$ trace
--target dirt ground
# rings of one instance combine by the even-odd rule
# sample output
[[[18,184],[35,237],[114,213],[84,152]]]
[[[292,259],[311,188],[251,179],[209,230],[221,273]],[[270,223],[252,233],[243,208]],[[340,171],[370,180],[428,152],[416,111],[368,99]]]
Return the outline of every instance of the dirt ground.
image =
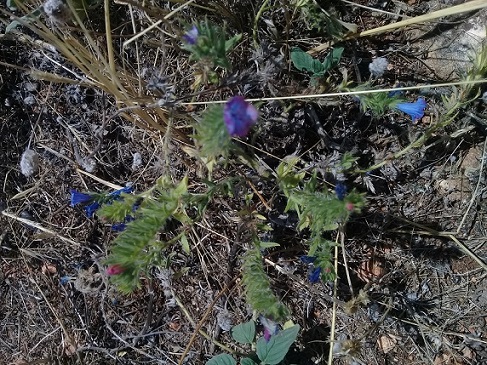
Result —
[[[176,182],[187,174],[192,189],[198,190],[201,164],[185,152],[193,132],[188,124],[204,107],[173,106],[173,136],[134,122],[120,114],[104,123],[118,109],[112,96],[100,89],[35,79],[26,70],[35,69],[74,79],[79,70],[44,44],[27,28],[24,33],[0,38],[0,364],[202,364],[223,350],[198,332],[239,351],[227,330],[253,317],[240,282],[240,261],[246,247],[245,220],[237,214],[245,205],[245,192],[211,202],[203,220],[196,223],[190,234],[191,255],[175,247],[170,269],[154,268],[152,276],[143,278],[141,288],[130,295],[119,294],[109,282],[102,263],[116,234],[101,218],[87,218],[82,209],[70,207],[70,188],[82,191],[107,191],[131,183],[138,193],[152,187],[159,176],[168,175]],[[308,267],[298,259],[305,251],[306,231],[297,232],[294,213],[284,213],[285,201],[271,174],[257,173],[240,164],[217,168],[217,177],[245,174],[259,192],[253,198],[253,206],[274,228],[266,237],[281,247],[266,251],[265,264],[274,291],[291,310],[292,320],[303,328],[284,363],[289,364],[325,364],[328,358],[330,334],[334,325],[333,364],[487,364],[487,208],[483,201],[486,195],[487,103],[479,97],[487,88],[481,84],[477,98],[462,109],[453,123],[435,132],[426,143],[368,173],[347,175],[347,185],[367,194],[367,205],[360,214],[353,215],[343,231],[344,242],[338,249],[338,282],[308,282]],[[384,87],[424,85],[461,79],[472,65],[472,56],[485,44],[485,9],[375,36],[343,41],[344,55],[325,86],[311,86],[309,76],[292,68],[288,57],[291,45],[307,50],[330,40],[300,20],[287,28],[285,12],[270,8],[257,23],[260,52],[253,52],[253,17],[259,8],[237,1],[220,9],[231,33],[242,32],[242,40],[230,57],[234,68],[218,88],[209,90],[194,100],[224,100],[235,93],[251,98],[333,92],[345,73],[356,84],[370,79],[368,65],[375,56],[387,57],[390,65],[377,84]],[[318,170],[321,181],[332,183],[332,170],[343,153],[352,152],[362,170],[383,161],[423,134],[443,111],[441,97],[452,92],[452,87],[407,91],[406,98],[426,97],[428,105],[425,116],[415,124],[397,112],[374,118],[352,97],[259,103],[260,121],[241,146],[258,157],[263,171],[275,169],[282,159],[296,154],[304,171]],[[190,94],[196,71],[173,39],[197,16],[220,22],[217,12],[188,7],[172,22],[155,28],[122,52],[119,45],[134,34],[127,3],[111,4],[118,65],[141,81],[140,100],[158,100],[162,82],[176,98]],[[398,21],[405,15],[413,16],[453,5],[447,2],[412,0],[405,2],[357,2],[383,12],[341,3],[334,9],[343,21],[356,24],[363,30]],[[149,1],[145,10],[132,6],[138,33],[175,7],[167,1]],[[27,147],[38,153],[40,165],[30,177],[23,176],[19,163]],[[86,22],[99,42],[104,43],[103,14],[92,14]],[[4,13],[1,34],[9,21]],[[231,289],[215,301],[225,286]],[[78,37],[75,28],[64,32]],[[363,292],[368,300],[356,301]],[[335,241],[338,232],[327,237]]]

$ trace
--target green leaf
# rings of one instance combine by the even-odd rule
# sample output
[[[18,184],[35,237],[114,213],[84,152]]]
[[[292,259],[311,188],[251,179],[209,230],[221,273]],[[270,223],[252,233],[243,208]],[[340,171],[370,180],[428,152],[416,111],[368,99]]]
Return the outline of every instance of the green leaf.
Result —
[[[322,75],[326,69],[324,67],[318,60],[312,58],[310,55],[299,48],[294,48],[291,52],[291,60],[296,68],[301,71],[305,70],[314,74],[315,75]]]
[[[265,249],[269,248],[278,247],[281,245],[275,242],[262,242],[262,240],[259,244],[259,246],[261,249]]]
[[[240,343],[249,344],[253,343],[255,336],[256,330],[255,326],[255,322],[252,319],[251,321],[234,326],[231,331],[231,334],[234,340]]]
[[[41,6],[33,11],[22,17],[17,20],[12,21],[10,24],[8,24],[5,30],[5,34],[7,34],[15,30],[18,26],[29,24],[33,22],[40,17],[41,13],[42,15]]]
[[[234,48],[237,43],[239,42],[242,37],[242,34],[238,34],[225,41],[225,51],[227,52]]]
[[[211,359],[205,364],[208,365],[235,365],[237,364],[234,358],[231,356],[227,354],[219,354]]]
[[[329,70],[338,65],[339,62],[341,58],[344,48],[342,47],[339,47],[335,48],[326,56],[324,61],[322,65],[323,67],[323,72],[325,72]]]
[[[275,365],[282,361],[285,357],[290,347],[295,340],[298,334],[300,328],[298,324],[294,326],[289,328],[272,337],[268,342],[262,337],[258,340],[256,350],[259,358],[263,364],[271,365]]]
[[[249,358],[242,358],[240,362],[241,365],[259,365],[251,359]]]
[[[181,243],[183,251],[188,255],[190,255],[190,248],[188,240],[185,234],[184,233],[181,237]]]

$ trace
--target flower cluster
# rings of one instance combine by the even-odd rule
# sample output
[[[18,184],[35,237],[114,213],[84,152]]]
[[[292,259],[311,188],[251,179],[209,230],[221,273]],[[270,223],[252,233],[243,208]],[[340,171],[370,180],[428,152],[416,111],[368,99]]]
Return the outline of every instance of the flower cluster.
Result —
[[[251,127],[256,124],[258,117],[258,111],[253,105],[249,103],[241,96],[233,96],[226,104],[224,110],[224,122],[229,135],[233,137],[245,137],[249,132]]]

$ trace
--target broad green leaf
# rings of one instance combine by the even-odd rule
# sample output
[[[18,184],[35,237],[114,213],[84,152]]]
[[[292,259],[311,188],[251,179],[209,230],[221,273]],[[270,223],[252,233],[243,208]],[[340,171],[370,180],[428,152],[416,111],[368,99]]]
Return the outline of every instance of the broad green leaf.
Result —
[[[344,48],[342,47],[339,47],[335,48],[326,56],[324,61],[322,65],[325,73],[327,71],[338,65],[339,62],[341,58]]]
[[[181,237],[181,243],[183,251],[188,255],[190,254],[190,248],[188,240],[185,234],[184,233]]]
[[[241,365],[259,365],[251,359],[249,358],[242,358],[240,362]]]
[[[294,48],[291,52],[291,60],[296,68],[301,71],[305,70],[314,74],[322,74],[325,70],[324,66],[317,60],[310,56],[310,55],[299,48]]]
[[[205,364],[208,365],[236,365],[237,363],[233,357],[227,354],[219,354],[211,359]]]
[[[284,330],[271,338],[268,343],[262,336],[257,342],[256,350],[259,358],[263,364],[270,365],[275,365],[282,361],[285,357],[291,345],[295,341],[300,328],[298,324],[294,326]]]
[[[234,326],[231,331],[231,334],[234,340],[241,343],[246,343],[250,344],[253,343],[255,336],[256,329],[255,327],[255,323],[252,319],[251,321]]]

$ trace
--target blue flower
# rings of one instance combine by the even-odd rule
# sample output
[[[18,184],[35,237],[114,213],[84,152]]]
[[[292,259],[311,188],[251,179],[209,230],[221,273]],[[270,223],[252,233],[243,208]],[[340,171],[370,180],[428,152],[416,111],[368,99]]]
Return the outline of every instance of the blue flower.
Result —
[[[412,118],[413,122],[417,121],[417,120],[422,118],[424,115],[424,109],[426,108],[427,104],[424,98],[419,98],[416,102],[412,103],[405,102],[396,104],[394,107],[399,110],[407,114]]]
[[[186,44],[191,45],[191,46],[196,44],[198,39],[199,33],[198,28],[194,25],[193,24],[192,28],[187,31],[183,36],[183,40]]]
[[[320,280],[321,272],[321,267],[314,267],[310,272],[308,275],[308,278],[311,283],[316,283]]]
[[[92,218],[97,209],[99,209],[101,205],[96,201],[84,207],[84,209],[87,216],[87,217]]]
[[[112,231],[119,232],[121,232],[125,230],[128,223],[136,219],[130,215],[127,215],[124,219],[124,221],[120,223],[116,223],[111,226]]]
[[[312,268],[308,275],[308,278],[311,283],[315,283],[319,281],[321,273],[321,267],[315,267],[314,265],[310,265],[312,266]],[[316,261],[317,257],[313,256],[308,256],[304,255],[306,256],[301,256],[300,258],[302,262],[307,264],[312,264]]]
[[[71,188],[70,193],[71,193],[70,204],[71,207],[74,207],[79,204],[86,204],[92,201],[94,198],[92,195],[79,192]]]
[[[314,263],[316,261],[316,257],[314,256],[310,256],[304,255],[300,257],[300,259],[303,263],[308,264]]]
[[[335,191],[336,195],[339,200],[343,200],[346,194],[347,190],[346,185],[341,182],[337,182],[335,186]]]
[[[126,228],[126,223],[114,223],[116,224],[112,224],[111,229],[115,232],[121,232],[125,230]]]
[[[235,136],[242,137],[246,136],[253,125],[257,122],[258,116],[258,111],[253,105],[245,101],[245,99],[241,96],[233,96],[226,104],[224,110],[224,121],[228,132],[230,136],[235,137]]]
[[[132,186],[127,186],[123,188],[115,191],[109,194],[110,197],[118,197],[122,194],[120,193],[124,193],[128,194],[132,192]]]
[[[108,194],[103,197],[103,195],[97,194],[91,194],[81,193],[73,189],[70,190],[71,194],[71,199],[70,203],[71,207],[81,204],[85,205],[83,208],[86,214],[89,218],[93,217],[93,216],[97,209],[99,209],[102,203],[109,203],[115,199],[120,198],[121,193],[129,193],[133,190],[131,186],[128,186]],[[108,199],[105,198],[108,197]]]

